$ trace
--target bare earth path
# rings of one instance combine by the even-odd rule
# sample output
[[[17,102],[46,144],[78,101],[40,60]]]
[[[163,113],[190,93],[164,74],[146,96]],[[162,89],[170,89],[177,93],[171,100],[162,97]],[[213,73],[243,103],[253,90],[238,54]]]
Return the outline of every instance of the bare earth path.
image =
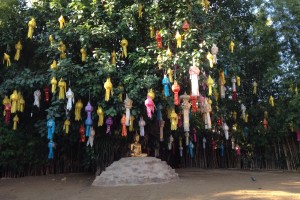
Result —
[[[213,170],[191,169],[178,169],[180,180],[175,182],[157,185],[139,186],[105,187],[95,187],[91,185],[95,177],[93,175],[79,174],[52,175],[36,177],[29,177],[14,179],[0,179],[0,200],[88,200],[98,199],[105,200],[177,200],[222,199],[226,200],[231,199],[256,199],[274,199],[284,199],[288,200],[295,199],[300,199],[300,172],[265,172],[230,170]]]

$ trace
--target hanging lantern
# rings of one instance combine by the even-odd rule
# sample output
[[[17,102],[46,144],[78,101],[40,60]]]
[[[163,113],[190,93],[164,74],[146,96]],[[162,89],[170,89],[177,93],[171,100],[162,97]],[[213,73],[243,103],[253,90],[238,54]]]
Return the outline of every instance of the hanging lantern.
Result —
[[[234,47],[235,45],[233,41],[231,41],[229,47],[229,48],[232,54],[234,51]]]
[[[104,121],[104,113],[102,107],[98,106],[97,113],[99,119],[98,120],[98,127],[102,126]]]
[[[55,148],[55,144],[51,139],[48,144],[49,151],[48,158],[49,159],[54,159],[54,154],[53,149]]]
[[[11,109],[12,109],[10,101],[4,105],[4,109],[5,117],[4,122],[5,124],[9,124],[10,122]]]
[[[121,44],[122,50],[122,56],[123,58],[127,58],[127,50],[128,42],[124,37],[121,41],[120,46]]]
[[[55,39],[54,41],[53,35],[50,35],[48,39],[49,39],[51,47],[52,46],[53,46]]]
[[[17,130],[17,124],[19,123],[19,119],[18,115],[15,115],[13,119],[13,130]]]
[[[145,130],[144,132],[144,128],[146,124],[146,123],[143,119],[143,118],[141,115],[139,122],[140,132],[140,136],[144,136]]]
[[[29,30],[28,28],[28,33],[27,37],[31,39],[32,39],[34,30],[36,27],[36,22],[34,18],[33,18],[28,22],[28,26]]]
[[[149,27],[150,33],[150,38],[154,38],[155,36],[154,31],[155,31],[153,26],[152,25]]]
[[[66,57],[66,52],[65,54],[66,49],[66,45],[61,41],[60,41],[58,49],[61,53],[60,55],[60,59],[65,59]]]
[[[155,105],[152,99],[148,96],[147,95],[147,99],[146,99],[144,104],[145,104],[147,112],[147,116],[151,119],[152,119],[152,113],[154,113],[154,109]]]
[[[228,133],[229,129],[229,128],[226,122],[224,122],[222,127],[224,132],[225,138],[227,141],[229,138],[229,131]]]
[[[161,111],[163,108],[160,102],[157,106],[157,121],[159,121],[163,120],[162,117],[162,112]]]
[[[143,5],[140,3],[138,6],[138,17],[141,18],[142,18],[142,13],[143,15],[142,9],[143,11]]]
[[[11,103],[11,113],[16,113],[17,111],[17,102],[19,98],[17,91],[18,90],[14,90],[10,97]]]
[[[80,49],[81,57],[82,62],[86,62],[86,59],[87,55],[86,50],[83,48]]]
[[[111,126],[113,125],[113,121],[112,117],[108,117],[106,120],[107,130],[106,129],[106,134],[109,134],[107,133],[111,134]]]
[[[160,141],[162,142],[164,139],[164,135],[163,130],[165,123],[165,121],[164,120],[160,120],[159,122],[160,130]]]
[[[172,146],[174,139],[172,135],[170,135],[168,145],[168,150],[172,150],[172,149],[173,144]]]
[[[267,118],[264,118],[263,121],[263,126],[266,130],[268,127],[268,123]]]
[[[114,65],[116,64],[116,53],[114,49],[111,54],[111,64]]]
[[[40,108],[40,104],[41,94],[40,90],[36,90],[34,93],[34,104],[32,105],[38,106],[36,107]]]
[[[124,102],[124,104],[126,111],[126,123],[125,121],[126,126],[129,126],[130,122],[129,124],[130,120],[130,110],[132,107],[132,105],[133,101],[129,98],[127,94],[126,93],[126,98]]]
[[[167,72],[169,80],[170,80],[170,83],[173,83],[173,70],[170,68],[168,68]]]
[[[180,90],[180,86],[177,81],[178,80],[175,80],[173,85],[172,86],[172,90],[174,93],[174,105],[179,105],[179,96],[178,95]]]
[[[53,138],[53,137],[55,130],[55,123],[53,119],[51,117],[47,122],[47,139],[52,140]]]
[[[162,83],[164,87],[164,93],[166,97],[170,96],[169,90],[170,82],[170,81],[166,74],[165,74],[163,79],[162,82]]]
[[[170,115],[171,129],[172,130],[177,130],[178,117],[174,109],[172,109],[172,111]]]
[[[191,95],[194,96],[199,96],[200,92],[199,91],[199,82],[198,84],[199,79],[200,69],[196,66],[194,65],[189,68],[190,79],[191,81]]]
[[[203,137],[202,142],[202,147],[205,151],[206,147],[206,143],[207,141],[205,137]]]
[[[122,131],[121,135],[124,137],[128,136],[127,135],[126,120],[126,116],[127,115],[123,114],[120,122],[122,127]]]
[[[149,91],[148,90],[147,96],[149,96],[153,101],[155,97],[155,94],[152,89],[151,87]]]
[[[61,15],[58,19],[60,25],[60,29],[63,29],[65,25],[65,20],[63,16]]]
[[[246,112],[244,122],[247,123],[248,123],[248,114]]]
[[[257,87],[258,85],[256,81],[254,81],[252,85],[253,85],[253,94],[256,95],[257,93]]]
[[[3,65],[6,61],[6,65],[7,67],[11,66],[10,56],[6,53],[4,53],[3,61]]]
[[[50,93],[49,95],[50,91],[50,89],[47,85],[43,90],[44,90],[45,100],[45,102],[49,102],[50,98]]]
[[[93,147],[93,143],[95,134],[95,131],[92,126],[91,128],[88,140],[86,146],[90,146],[89,145],[92,147]]]
[[[66,93],[67,103],[67,108],[66,106],[67,110],[71,111],[69,110],[71,110],[74,103],[74,93],[71,89],[70,87]]]
[[[159,31],[156,31],[156,38],[157,44],[157,48],[162,48],[162,37]]]
[[[176,46],[177,48],[181,48],[182,44],[182,37],[178,30],[177,31],[175,36],[176,42]]]
[[[25,106],[25,101],[21,93],[19,93],[18,97],[19,95],[18,106],[18,111],[23,112],[24,112]]]
[[[84,127],[85,126],[81,124],[79,131],[80,137],[80,142],[83,143],[85,142],[85,131],[86,131]]]
[[[91,127],[92,127],[92,117],[91,112],[92,114],[93,109],[92,105],[90,103],[89,101],[85,108],[85,110],[87,113],[87,117],[85,122],[86,126],[86,136],[89,136]]]
[[[216,64],[217,62],[218,47],[215,45],[217,44],[213,44],[213,45],[211,49],[211,53],[213,56],[213,64]]]
[[[20,57],[20,52],[22,49],[22,45],[20,41],[17,41],[19,42],[15,45],[16,53],[14,57],[14,60],[18,61]]]
[[[241,104],[242,118],[244,121],[246,117],[246,106],[243,104]]]
[[[273,108],[274,106],[274,99],[272,95],[269,97],[269,103]]]
[[[187,132],[191,129],[189,129],[190,124],[189,122],[190,110],[191,104],[189,102],[190,96],[185,93],[179,97],[183,100],[182,104],[183,114],[183,121],[184,131]]]
[[[56,61],[54,59],[51,65],[50,64],[50,69],[56,69],[54,70],[58,69],[58,66]]]
[[[104,82],[104,87],[106,91],[105,96],[105,101],[109,101],[110,97],[111,94],[112,96],[113,92],[113,86],[111,82],[111,79],[109,78],[108,77],[105,83]]]
[[[195,96],[190,96],[190,100],[192,104],[192,110],[194,113],[198,111],[197,103],[197,99],[199,99]]]
[[[233,146],[231,146],[234,151],[235,147],[235,138],[233,136],[231,139],[231,145]]]
[[[134,126],[133,128],[134,123],[134,119],[135,119],[133,115],[131,115],[130,118],[129,127],[129,131],[132,131],[130,132],[134,131]]]
[[[75,107],[75,121],[77,121],[81,120],[81,111],[83,107],[83,104],[81,100],[80,99],[76,102]]]
[[[211,121],[210,113],[211,111],[211,107],[209,103],[208,104],[208,100],[209,99],[205,98],[202,110],[203,110],[204,118],[205,125],[205,129],[210,129],[212,128]]]
[[[161,55],[159,54],[157,57],[158,68],[161,69],[162,67],[162,61],[163,59]]]
[[[69,119],[66,119],[64,123],[63,130],[65,130],[65,133],[68,134],[69,133],[70,121]]]
[[[238,88],[241,84],[241,82],[239,81],[241,81],[239,76],[236,76],[236,80]]]
[[[170,58],[171,58],[173,54],[172,53],[169,47],[168,48],[166,52],[167,57]]]
[[[219,76],[219,85],[221,98],[225,98],[225,86],[224,86],[226,82],[225,78],[224,71],[220,71]]]
[[[215,63],[214,57],[209,51],[206,57],[207,58],[209,62],[210,68],[213,68],[213,64]]]
[[[211,96],[212,94],[212,87],[214,83],[214,82],[210,75],[209,75],[206,81],[206,85],[208,86],[209,91],[208,92],[208,96]]]
[[[56,92],[57,81],[55,77],[54,76],[51,80],[51,82],[50,82],[52,86],[52,88],[51,92],[54,93]]]
[[[184,32],[187,32],[188,31],[190,27],[188,22],[186,21],[188,20],[185,20],[182,26],[182,30],[183,28]]]
[[[179,145],[180,157],[184,156],[183,155],[183,150],[182,141],[182,137],[179,137]]]
[[[236,78],[234,75],[231,79],[232,85],[232,100],[235,101],[237,100],[237,95],[236,84],[237,80],[236,82]]]
[[[61,78],[59,82],[58,81],[59,93],[59,99],[65,99],[66,87],[66,82]]]

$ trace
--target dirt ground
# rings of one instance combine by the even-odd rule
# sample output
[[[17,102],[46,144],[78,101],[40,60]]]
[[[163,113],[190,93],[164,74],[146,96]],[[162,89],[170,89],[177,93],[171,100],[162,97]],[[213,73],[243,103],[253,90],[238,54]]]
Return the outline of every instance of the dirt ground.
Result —
[[[155,185],[133,186],[107,187],[96,187],[91,185],[95,177],[90,174],[71,174],[53,175],[34,177],[28,177],[13,179],[0,179],[0,200],[94,200],[92,199],[110,200],[197,200],[201,199],[208,200],[221,199],[225,200],[232,199],[252,199],[273,199],[271,200],[284,199],[288,200],[295,199],[300,199],[300,172],[282,172],[278,171],[274,172],[245,171],[233,170],[213,170],[191,169],[178,169],[180,180],[170,183]]]

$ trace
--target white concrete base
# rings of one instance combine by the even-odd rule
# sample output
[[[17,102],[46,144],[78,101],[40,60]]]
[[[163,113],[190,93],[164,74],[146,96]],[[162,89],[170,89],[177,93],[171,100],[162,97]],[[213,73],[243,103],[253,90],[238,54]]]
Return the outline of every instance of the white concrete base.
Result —
[[[167,183],[179,179],[178,175],[166,162],[156,158],[152,157],[127,157],[115,162],[104,171],[98,176],[97,176],[92,184],[94,186],[118,186],[141,185]]]

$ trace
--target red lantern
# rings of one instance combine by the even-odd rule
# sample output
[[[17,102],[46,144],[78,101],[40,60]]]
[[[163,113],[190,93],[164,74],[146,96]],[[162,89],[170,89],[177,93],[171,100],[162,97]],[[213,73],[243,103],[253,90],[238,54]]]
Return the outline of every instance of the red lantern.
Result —
[[[158,48],[162,48],[162,37],[159,31],[156,31],[156,36],[157,46]]]
[[[264,128],[267,129],[268,127],[268,122],[266,118],[264,118],[263,123]]]
[[[11,105],[12,104],[8,103],[7,104],[6,103],[4,107],[5,115],[5,119],[4,121],[7,125],[10,121],[11,107]]]
[[[192,104],[192,110],[193,112],[197,112],[198,108],[197,110],[197,103],[196,105],[197,101],[197,96],[190,96],[190,100]]]
[[[217,119],[217,124],[218,126],[222,126],[222,119],[220,118]]]
[[[172,90],[174,93],[174,105],[179,105],[179,101],[178,94],[180,90],[180,86],[175,79],[173,86],[172,85]]]
[[[238,92],[234,91],[232,93],[232,100],[235,101],[237,100],[237,93]]]
[[[47,86],[44,88],[45,100],[47,102],[49,102],[50,98],[50,88],[51,87]]]
[[[183,29],[186,33],[189,29],[189,27],[190,27],[188,22],[186,21],[188,20],[185,20],[182,26]]]
[[[79,130],[80,136],[80,142],[84,143],[85,141],[85,133],[86,131],[84,126],[82,125],[81,125]]]

